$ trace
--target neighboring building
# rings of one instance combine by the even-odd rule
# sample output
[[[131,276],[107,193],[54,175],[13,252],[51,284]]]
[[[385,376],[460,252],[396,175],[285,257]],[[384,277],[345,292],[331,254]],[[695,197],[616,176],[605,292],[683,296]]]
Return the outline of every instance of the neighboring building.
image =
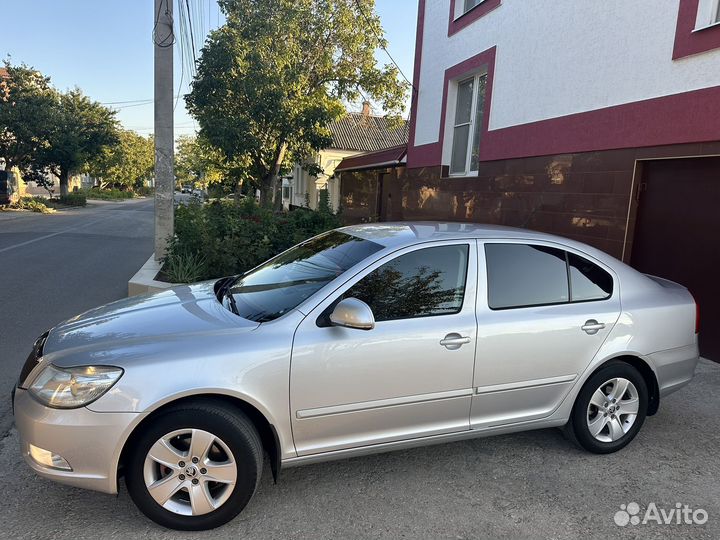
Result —
[[[339,182],[334,175],[336,166],[347,157],[379,150],[399,145],[406,145],[408,138],[408,124],[403,120],[399,126],[390,125],[388,118],[371,115],[370,103],[365,102],[361,113],[349,113],[329,126],[332,133],[333,143],[330,147],[321,151],[307,163],[319,164],[323,169],[323,173],[317,177],[310,175],[299,163],[294,166],[292,176],[283,180],[283,205],[307,206],[315,210],[319,199],[319,192],[324,189],[328,189],[330,201],[334,210],[338,210],[340,198]]]
[[[552,232],[592,244],[642,270],[685,283],[700,302],[706,331],[700,341],[704,352],[720,359],[720,286],[715,274],[720,264],[720,249],[714,236],[720,229],[720,0],[608,0],[601,2],[593,0],[420,0],[418,21],[411,126],[405,167],[357,171],[343,163],[341,201],[349,217],[371,219],[444,219],[502,224]],[[379,173],[397,178],[378,191]],[[353,208],[353,201],[371,201],[370,206]],[[372,182],[377,186],[374,195],[365,193]]]

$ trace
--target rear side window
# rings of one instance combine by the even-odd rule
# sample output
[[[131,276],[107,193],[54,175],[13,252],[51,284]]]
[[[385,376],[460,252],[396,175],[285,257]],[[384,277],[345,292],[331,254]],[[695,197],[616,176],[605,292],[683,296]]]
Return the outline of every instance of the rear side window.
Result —
[[[490,309],[504,309],[610,299],[613,291],[613,279],[609,273],[595,264],[581,257],[563,250],[544,246],[517,244],[485,244],[488,279],[488,301]]]
[[[370,273],[357,283],[344,294],[345,298],[354,297],[367,303],[372,309],[376,322],[402,319],[453,314],[458,313],[462,307],[465,289],[469,248],[468,244],[443,246],[421,249],[399,256]]]
[[[568,252],[568,261],[571,286],[571,298],[573,302],[576,302],[607,299],[612,295],[613,287],[613,281],[610,274],[598,266],[583,258]]]
[[[518,244],[485,244],[485,250],[487,262],[489,307],[493,309],[500,309],[561,303],[569,302],[569,292],[565,251],[549,247]]]

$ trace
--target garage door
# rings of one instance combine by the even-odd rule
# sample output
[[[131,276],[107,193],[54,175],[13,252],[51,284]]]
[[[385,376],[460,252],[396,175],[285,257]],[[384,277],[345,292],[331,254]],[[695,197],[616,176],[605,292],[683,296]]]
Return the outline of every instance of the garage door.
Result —
[[[702,356],[720,362],[720,158],[694,158],[686,159],[653,161],[644,163],[639,206],[631,260],[631,264],[640,271],[673,280],[687,286],[700,306],[701,316],[700,348]]]

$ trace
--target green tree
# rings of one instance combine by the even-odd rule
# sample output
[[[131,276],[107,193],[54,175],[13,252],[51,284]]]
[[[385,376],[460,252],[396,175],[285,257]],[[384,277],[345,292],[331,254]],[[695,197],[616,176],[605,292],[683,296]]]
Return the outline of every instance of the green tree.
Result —
[[[398,115],[404,106],[407,85],[399,80],[397,67],[389,65],[377,67],[374,52],[386,43],[380,21],[375,12],[372,0],[218,0],[227,22],[223,27],[211,33],[202,51],[191,93],[186,98],[189,110],[199,122],[201,136],[223,151],[228,160],[259,181],[263,203],[281,205],[279,176],[286,164],[298,161],[331,143],[331,134],[327,125],[345,113],[343,101],[356,102],[363,96],[373,97],[391,115]]]
[[[218,183],[223,181],[228,170],[222,151],[214,147],[202,137],[185,135],[179,137],[176,142],[175,169],[177,179],[183,184],[199,184],[206,188],[210,184]]]
[[[39,169],[34,161],[41,150],[47,146],[52,116],[60,96],[50,84],[50,79],[34,69],[24,64],[13,66],[6,60],[4,64],[8,74],[7,78],[0,79],[0,157],[4,162],[5,169],[9,170],[14,167]]]
[[[154,168],[154,146],[152,137],[144,137],[133,131],[125,130],[119,130],[117,144],[104,146],[94,158],[89,161],[86,171],[93,176],[100,179],[105,187],[139,187],[152,176]]]
[[[60,180],[60,195],[67,195],[70,176],[79,172],[92,160],[98,158],[105,148],[118,143],[118,123],[115,117],[115,112],[85,96],[78,88],[61,94],[56,108],[52,112],[47,147],[40,152],[39,161],[53,172]]]

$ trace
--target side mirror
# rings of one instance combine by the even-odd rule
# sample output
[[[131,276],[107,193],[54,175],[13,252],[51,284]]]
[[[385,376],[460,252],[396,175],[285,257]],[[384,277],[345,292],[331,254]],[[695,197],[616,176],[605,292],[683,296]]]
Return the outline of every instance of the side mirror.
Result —
[[[375,320],[371,308],[364,302],[355,298],[346,298],[339,302],[329,317],[330,321],[333,326],[364,330],[372,330],[375,325]]]

